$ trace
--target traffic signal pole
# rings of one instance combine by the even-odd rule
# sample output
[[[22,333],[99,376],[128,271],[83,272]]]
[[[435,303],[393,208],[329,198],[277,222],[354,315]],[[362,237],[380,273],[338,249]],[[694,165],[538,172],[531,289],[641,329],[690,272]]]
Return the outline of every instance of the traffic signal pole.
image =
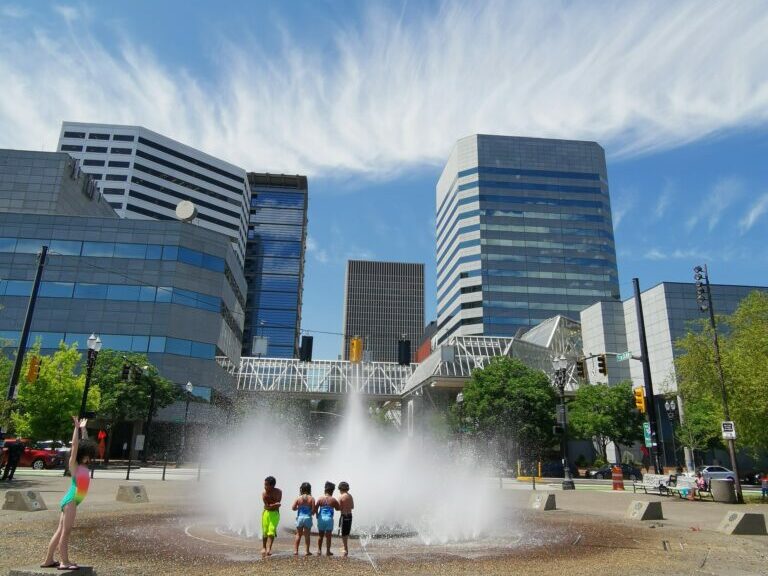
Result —
[[[643,312],[639,282],[639,278],[633,278],[633,284],[635,296],[635,304],[639,335],[644,384],[646,400],[646,412],[651,431],[651,453],[656,474],[663,474],[660,462],[657,441],[660,437],[658,425],[656,406],[652,382]]]

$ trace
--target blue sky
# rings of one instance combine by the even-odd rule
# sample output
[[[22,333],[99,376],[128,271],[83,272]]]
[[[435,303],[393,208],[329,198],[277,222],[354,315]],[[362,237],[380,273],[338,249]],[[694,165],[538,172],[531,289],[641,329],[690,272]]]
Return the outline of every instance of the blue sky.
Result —
[[[19,2],[0,0],[0,78],[4,79],[0,110],[0,147],[54,150],[61,120],[140,124],[251,170],[308,174],[310,181],[309,248],[305,281],[304,329],[340,332],[344,266],[349,257],[425,262],[427,271],[426,311],[434,314],[434,185],[454,140],[474,132],[597,140],[607,150],[622,295],[629,295],[634,275],[645,288],[664,280],[689,281],[694,264],[708,262],[713,282],[763,285],[768,282],[768,34],[768,12],[760,2],[708,3],[464,2],[229,1]],[[340,337],[317,334],[315,357],[336,357]]]

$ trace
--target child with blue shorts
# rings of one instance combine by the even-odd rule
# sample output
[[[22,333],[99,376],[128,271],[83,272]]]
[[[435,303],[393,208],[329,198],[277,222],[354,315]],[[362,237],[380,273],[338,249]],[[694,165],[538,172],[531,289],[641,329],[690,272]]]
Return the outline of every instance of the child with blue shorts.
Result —
[[[327,481],[325,485],[324,495],[317,499],[315,506],[315,513],[317,517],[317,523],[319,536],[318,547],[318,555],[322,555],[322,550],[323,540],[326,539],[326,556],[333,556],[330,550],[331,546],[332,532],[334,528],[334,512],[340,509],[339,503],[333,496],[335,489],[335,484]]]
[[[310,549],[310,535],[312,527],[312,517],[315,507],[315,501],[311,494],[311,485],[307,482],[303,482],[300,487],[300,496],[293,502],[292,510],[297,511],[295,547],[294,555],[298,557],[298,550],[302,536],[305,540],[306,551],[305,556],[312,556]]]

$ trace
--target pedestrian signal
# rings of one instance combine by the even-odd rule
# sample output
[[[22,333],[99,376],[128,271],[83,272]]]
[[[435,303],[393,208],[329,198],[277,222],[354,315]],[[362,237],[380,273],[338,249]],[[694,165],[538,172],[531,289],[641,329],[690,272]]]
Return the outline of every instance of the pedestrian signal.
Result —
[[[644,392],[643,388],[639,387],[633,389],[635,405],[639,412],[644,414],[646,411]]]
[[[576,366],[577,374],[578,378],[582,378],[580,379],[586,378],[586,361],[582,359],[576,361]]]

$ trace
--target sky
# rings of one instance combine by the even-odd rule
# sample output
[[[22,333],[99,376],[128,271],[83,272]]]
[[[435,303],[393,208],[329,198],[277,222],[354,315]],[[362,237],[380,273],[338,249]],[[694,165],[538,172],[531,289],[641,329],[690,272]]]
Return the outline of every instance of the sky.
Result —
[[[308,175],[310,203],[302,328],[315,331],[315,358],[335,358],[341,347],[341,332],[345,262],[352,258],[420,262],[426,265],[425,310],[429,321],[435,314],[435,184],[454,142],[472,133],[596,140],[606,150],[622,297],[631,296],[633,276],[646,288],[663,281],[691,281],[693,265],[707,263],[713,283],[764,285],[768,283],[768,15],[765,2],[690,2],[407,1],[256,0],[205,2],[200,0],[61,2],[0,1],[0,147],[54,151],[62,120],[142,125],[252,171]]]

